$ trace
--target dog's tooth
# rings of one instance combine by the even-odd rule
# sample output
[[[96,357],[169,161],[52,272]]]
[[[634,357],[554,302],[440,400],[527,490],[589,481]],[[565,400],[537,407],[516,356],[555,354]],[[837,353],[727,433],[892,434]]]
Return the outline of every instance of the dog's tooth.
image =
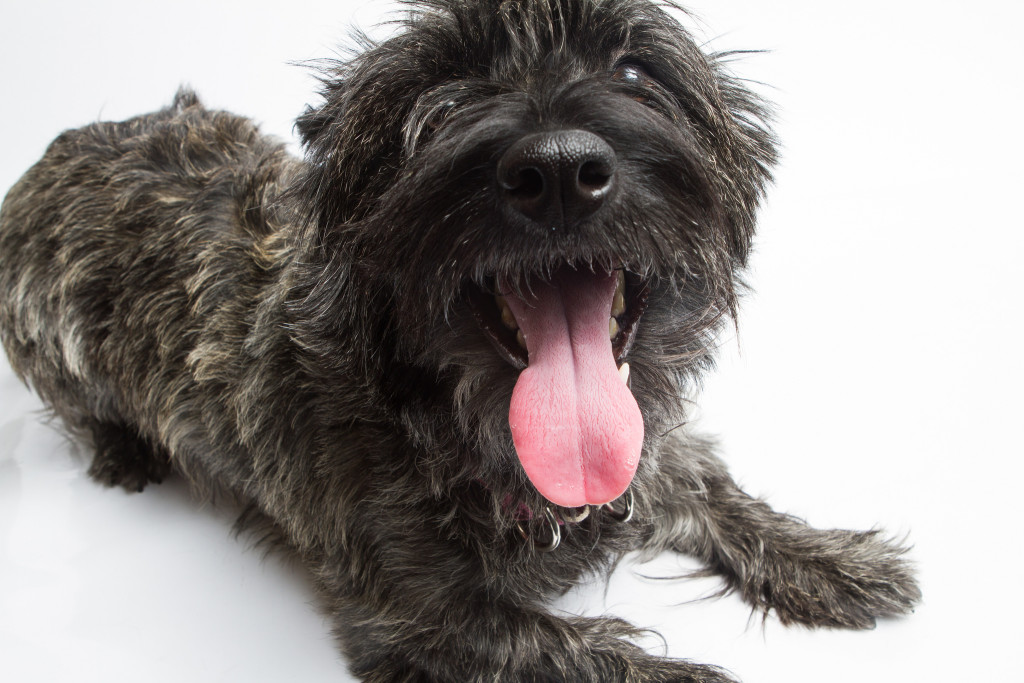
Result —
[[[518,343],[523,349],[528,349],[526,344],[524,335],[522,330],[518,330],[516,335],[516,339]]]
[[[618,373],[624,384],[628,384],[628,380],[630,371],[630,367],[628,363],[624,363],[618,368]]]
[[[510,330],[518,330],[518,324],[510,308],[507,305],[501,309],[501,319],[504,326]]]
[[[500,316],[503,324],[509,330],[518,330],[518,324],[506,300],[502,295],[499,294],[494,296],[495,302],[500,312]]]
[[[565,509],[562,510],[560,515],[565,522],[572,523],[579,523],[587,519],[590,513],[590,506],[588,505],[577,508]]]
[[[611,312],[612,317],[622,315],[625,311],[625,303],[623,290],[617,289],[614,295]]]
[[[618,322],[613,316],[609,322],[609,335],[610,339],[614,339],[618,334],[620,330]]]
[[[616,271],[616,288],[613,297],[611,316],[619,316],[625,312],[625,278],[623,269]]]

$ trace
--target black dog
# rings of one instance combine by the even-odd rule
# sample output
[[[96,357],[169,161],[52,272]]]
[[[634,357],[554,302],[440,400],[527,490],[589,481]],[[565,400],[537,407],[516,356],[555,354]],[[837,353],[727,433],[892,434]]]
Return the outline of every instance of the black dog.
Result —
[[[373,681],[728,681],[719,668],[650,656],[630,641],[637,631],[617,619],[561,619],[544,611],[544,599],[633,549],[691,552],[752,604],[788,623],[859,627],[910,609],[919,595],[901,548],[872,533],[815,530],[740,492],[706,442],[674,428],[685,420],[683,394],[709,365],[713,337],[734,312],[758,203],[776,155],[763,104],[724,70],[720,57],[702,54],[666,7],[643,0],[428,0],[415,6],[398,35],[324,70],[324,101],[298,121],[308,156],[299,162],[243,118],[204,109],[188,91],[162,112],[65,132],[8,195],[0,212],[0,332],[14,368],[73,430],[95,443],[94,478],[135,491],[176,471],[208,495],[227,494],[248,504],[245,521],[275,531],[312,571],[355,673]]]

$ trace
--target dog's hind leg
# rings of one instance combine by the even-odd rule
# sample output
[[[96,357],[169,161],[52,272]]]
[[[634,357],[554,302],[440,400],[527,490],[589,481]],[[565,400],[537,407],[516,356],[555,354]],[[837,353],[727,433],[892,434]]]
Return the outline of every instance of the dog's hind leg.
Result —
[[[152,444],[141,436],[134,428],[123,424],[95,421],[89,425],[95,449],[94,457],[87,473],[96,480],[107,486],[120,486],[130,492],[141,492],[148,483],[161,483],[171,470],[170,459],[163,448]]]
[[[648,552],[670,549],[696,556],[725,578],[728,588],[737,591],[746,601],[767,613],[772,610],[783,623],[860,628],[873,627],[876,618],[908,613],[921,596],[905,554],[906,549],[873,531],[821,530],[812,528],[797,518],[773,511],[767,504],[742,492],[705,441],[680,438],[663,457],[662,479],[647,504],[654,523],[647,541]]]

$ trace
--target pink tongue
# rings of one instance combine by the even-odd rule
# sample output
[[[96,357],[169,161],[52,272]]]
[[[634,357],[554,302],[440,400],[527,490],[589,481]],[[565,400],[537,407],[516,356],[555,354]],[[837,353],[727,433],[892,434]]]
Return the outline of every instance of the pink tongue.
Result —
[[[643,440],[643,420],[635,400],[618,373],[609,336],[609,321],[616,276],[562,269],[551,282],[533,286],[534,297],[527,301],[511,294],[505,297],[525,337],[529,359],[528,367],[522,371],[512,394],[509,420],[515,449],[528,477],[540,493],[554,504],[570,507],[609,502],[620,496],[628,488],[637,467]]]

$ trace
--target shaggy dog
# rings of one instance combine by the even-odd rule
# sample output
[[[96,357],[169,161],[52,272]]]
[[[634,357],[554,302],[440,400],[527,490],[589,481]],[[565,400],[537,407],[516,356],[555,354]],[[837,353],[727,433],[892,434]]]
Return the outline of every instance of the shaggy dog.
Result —
[[[413,6],[397,34],[323,70],[323,101],[298,120],[307,156],[299,161],[241,117],[205,109],[191,92],[181,92],[167,109],[119,123],[99,123],[62,134],[10,192],[0,212],[0,333],[13,366],[67,425],[95,446],[91,476],[134,491],[175,471],[206,495],[227,495],[247,505],[244,521],[272,531],[310,568],[354,673],[370,681],[729,681],[716,667],[650,655],[631,642],[635,628],[612,618],[560,618],[546,612],[543,601],[632,550],[692,553],[750,603],[788,623],[865,628],[877,617],[907,612],[919,596],[901,547],[873,533],[814,529],[739,491],[707,441],[685,432],[685,394],[709,365],[714,335],[733,315],[754,228],[754,215],[776,155],[763,104],[724,69],[722,56],[703,54],[666,7],[646,0],[426,0]]]

